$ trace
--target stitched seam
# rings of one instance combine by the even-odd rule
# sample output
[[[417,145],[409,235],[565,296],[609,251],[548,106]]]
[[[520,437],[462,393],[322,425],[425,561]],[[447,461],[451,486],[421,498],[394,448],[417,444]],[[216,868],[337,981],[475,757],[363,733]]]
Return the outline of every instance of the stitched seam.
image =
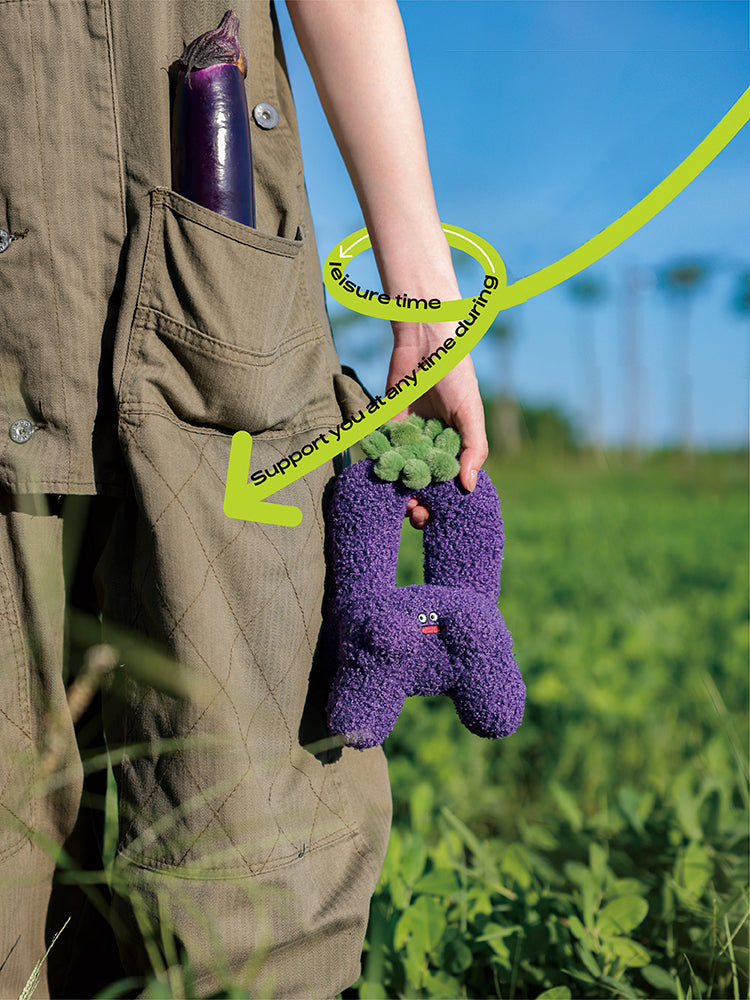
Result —
[[[9,724],[17,730],[30,741],[32,738],[29,732],[28,732],[1,707],[0,708],[0,715],[6,719]]]
[[[21,626],[21,620],[5,562],[0,557],[0,564],[6,583],[6,617],[9,621],[14,622],[16,627],[10,627],[9,633],[16,665],[16,673],[18,689],[18,700],[21,717],[30,735],[31,731],[31,711],[30,672],[24,671],[25,658],[18,653],[23,654],[25,646],[23,632]],[[28,805],[29,823],[33,828],[36,824],[36,800],[31,798]],[[14,761],[3,787],[3,792],[9,781],[15,765]],[[9,604],[12,609],[12,617],[7,611]],[[32,737],[28,734],[29,744],[33,743]],[[25,838],[21,835],[18,840],[23,843]]]
[[[249,773],[254,772],[251,765],[246,770],[234,787],[217,807],[209,806],[215,818],[239,856],[242,858],[245,867],[252,868],[253,866],[237,844],[236,845],[219,817],[219,813],[246,779]],[[178,867],[182,864],[201,839],[214,821],[210,819],[196,835],[177,862]]]
[[[20,625],[20,619],[9,575],[4,562],[0,556],[0,566],[6,581],[6,619],[14,623],[16,627],[9,630],[14,656],[16,660],[16,668],[17,674],[19,707],[21,711],[23,720],[30,733],[31,729],[30,703],[30,692],[27,685],[26,696],[24,700],[21,678],[23,670],[23,663],[19,655],[19,650],[22,654],[24,648],[23,635]],[[12,618],[7,609],[10,604],[12,611]],[[20,644],[16,637],[16,630],[20,638]]]
[[[289,726],[281,706],[275,694],[275,688],[270,683],[253,650],[245,630],[240,623],[233,607],[213,566],[213,561],[209,559],[197,529],[183,503],[179,498],[179,494],[196,473],[201,463],[202,452],[199,452],[200,458],[196,467],[186,481],[177,492],[170,485],[137,440],[135,432],[130,433],[132,443],[141,453],[152,469],[156,477],[160,479],[168,491],[172,494],[172,498],[154,522],[154,527],[174,500],[178,501],[209,566],[212,570],[216,583],[224,598],[225,604],[230,611],[237,627],[244,639],[248,650],[266,686],[268,695],[274,703],[287,735],[289,750],[289,765],[295,770],[306,780],[313,796],[330,811],[332,815],[336,816],[347,830],[356,832],[356,826],[348,822],[346,818],[329,804],[323,801],[320,794],[316,789],[308,774],[294,763],[291,756],[292,736]],[[209,664],[196,648],[193,642],[183,629],[179,629],[193,648],[197,656],[201,659],[221,690],[227,697],[229,702],[237,717],[236,708],[227,694],[223,684],[216,675]],[[159,786],[157,784],[146,802],[141,805],[137,813],[132,817],[131,822],[123,837],[123,841],[130,832],[139,815],[156,793]],[[249,868],[249,864],[222,824],[217,814],[213,814],[240,856]],[[203,796],[207,807],[213,812],[213,808],[205,798],[205,794],[190,771],[181,753],[180,755],[199,792]],[[214,697],[201,714],[186,733],[185,738],[189,736],[202,717],[219,694],[218,690]],[[279,831],[291,845],[292,842],[284,831],[272,808],[271,813]],[[160,591],[165,610],[175,619],[171,609]],[[172,757],[169,762],[162,777],[167,773],[176,758]],[[278,554],[278,550],[273,544],[270,538],[265,533],[265,539],[274,549]],[[305,636],[309,646],[310,641],[303,614],[302,618],[305,625]],[[289,568],[282,560],[287,577],[291,580]],[[247,735],[242,739],[249,755],[249,750],[246,743]],[[306,488],[312,498],[312,492],[310,486],[306,483]],[[269,797],[275,783],[275,778],[269,791]],[[358,846],[356,851],[362,856]],[[265,606],[271,603],[271,597]],[[265,696],[260,704],[266,701]],[[259,710],[259,705],[254,714]]]
[[[180,207],[174,196],[183,197],[169,188],[158,187],[153,189],[155,201],[170,213],[226,239],[252,250],[294,261],[302,248],[303,241],[287,240],[283,237],[277,237],[248,229],[246,233],[236,234],[231,231],[232,221],[192,201],[189,209]],[[278,240],[288,244],[288,246],[274,244]]]
[[[271,863],[263,862],[260,867],[257,863],[249,866],[222,864],[214,868],[208,865],[200,864],[200,870],[208,872],[226,872],[242,870],[249,871],[253,877],[267,872],[271,872],[290,865],[301,859],[295,847],[295,852],[284,856]],[[181,874],[179,868],[168,862],[161,862],[156,859],[149,859],[132,854],[126,850],[118,852],[118,857],[142,869],[159,871],[170,870],[175,877],[192,881],[190,875]],[[308,847],[305,856],[334,845],[342,841],[350,839],[356,843],[357,832],[355,827],[349,829],[338,831]]]
[[[62,357],[61,331],[56,279],[52,251],[49,203],[44,163],[44,147],[42,139],[42,130],[39,103],[36,66],[32,25],[31,0],[27,1],[30,50],[31,54],[32,74],[34,86],[35,107],[39,140],[39,157],[47,233],[47,238],[57,335],[58,359],[65,424],[66,428],[69,424],[65,386],[65,380]],[[72,456],[70,436],[66,434],[68,457],[68,473],[67,488],[72,469]]]
[[[25,842],[26,838],[30,838],[34,828],[13,811],[6,803],[0,802],[0,808],[2,809],[10,815],[17,821],[19,825],[23,827],[25,832],[20,835],[21,843]]]
[[[165,486],[173,495],[172,499],[162,511],[154,522],[154,529],[173,501],[177,500],[182,508],[184,514],[190,524],[202,550],[210,569],[213,566],[203,546],[198,532],[183,504],[179,500],[179,493],[192,478],[196,473],[201,464],[200,456],[198,463],[188,479],[180,488],[177,494],[166,481],[144,450],[135,439],[133,434],[133,443],[141,452],[152,467],[156,474],[161,479]],[[235,717],[239,728],[239,720],[236,709],[224,686],[215,673],[208,662],[202,655],[196,647],[190,636],[183,629],[179,628],[188,643],[191,645],[195,653],[205,666],[218,685],[219,689],[214,695],[184,735],[186,740],[221,693],[225,694],[235,714]],[[192,779],[198,791],[202,797],[207,808],[213,812],[216,819],[224,831],[228,839],[249,868],[249,863],[232,839],[229,833],[221,822],[217,812],[213,808],[207,799],[205,793],[192,773],[182,752],[180,750],[179,755],[181,757],[186,770]],[[154,787],[151,793],[146,801],[140,804],[138,811],[134,814],[128,827],[123,836],[123,840],[127,837],[136,821],[156,793],[162,782],[158,782]],[[158,588],[163,602],[164,609],[174,618],[174,616],[160,588]],[[175,760],[177,755],[172,756],[163,773],[162,780],[170,770]],[[271,688],[256,660],[256,664],[266,683],[267,688]],[[170,723],[170,730],[173,738],[178,739],[175,734]],[[283,719],[283,715],[277,703],[279,709],[279,713]],[[165,713],[169,721],[169,717],[165,707]],[[245,748],[249,756],[249,751],[245,743]],[[182,737],[179,741],[183,742]]]
[[[140,420],[136,423],[128,418],[132,417],[157,416],[167,420],[174,425],[195,435],[226,438],[232,436],[233,429],[217,427],[204,427],[181,420],[169,409],[161,408],[155,404],[131,404],[122,407],[121,416],[121,423],[128,423],[139,428],[144,421]],[[324,414],[314,411],[300,422],[286,424],[277,430],[270,428],[254,432],[254,437],[262,437],[263,441],[270,445],[274,439],[286,440],[301,433],[319,430],[331,430],[332,419],[324,419]],[[286,453],[279,451],[278,456],[283,457]]]
[[[12,812],[6,803],[2,802],[2,798],[6,790],[16,768],[16,759],[17,753],[22,752],[23,746],[22,741],[19,739],[14,749],[16,751],[12,755],[11,765],[6,775],[5,780],[0,790],[0,804],[10,812]]]
[[[276,361],[299,346],[311,345],[328,339],[318,323],[314,322],[300,329],[278,343],[272,351],[263,352],[241,347],[221,341],[202,329],[184,324],[165,313],[150,306],[139,306],[134,322],[140,322],[145,328],[157,333],[163,333],[191,347],[197,352],[212,357],[237,356],[237,363],[255,367],[263,367]],[[317,335],[311,338],[307,335],[315,331]],[[245,358],[258,360],[243,360]]]
[[[27,845],[28,839],[22,836],[16,843],[5,850],[0,852],[0,862],[4,862],[15,855]],[[10,0],[0,0],[0,2],[10,2]]]
[[[127,234],[127,220],[125,204],[125,181],[117,95],[114,48],[113,49],[110,0],[103,0],[103,5],[106,33],[106,38],[109,60],[110,80],[112,109],[120,184],[120,193],[123,230],[123,234]]]
[[[137,364],[137,355],[140,351],[140,345],[143,338],[144,330],[136,321],[145,286],[148,280],[149,286],[149,299],[153,283],[153,252],[154,212],[152,203],[149,210],[149,220],[146,244],[133,317],[128,332],[128,342],[126,346],[122,372],[118,388],[118,400],[122,405],[129,400],[133,389]]]

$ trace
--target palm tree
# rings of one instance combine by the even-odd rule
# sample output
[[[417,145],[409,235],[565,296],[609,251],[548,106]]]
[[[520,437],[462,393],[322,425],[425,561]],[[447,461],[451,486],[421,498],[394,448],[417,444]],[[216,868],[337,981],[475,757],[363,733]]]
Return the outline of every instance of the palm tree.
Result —
[[[738,278],[735,296],[732,303],[733,307],[740,317],[745,319],[747,326],[748,334],[750,334],[750,269],[740,274]],[[747,374],[747,378],[750,382],[750,335],[748,338],[746,368]]]
[[[582,276],[568,282],[567,287],[571,298],[581,307],[577,326],[579,347],[583,378],[583,382],[588,394],[588,412],[587,416],[588,436],[594,447],[596,454],[601,457],[603,452],[602,403],[601,374],[597,359],[593,307],[602,302],[606,295],[606,287],[602,279],[591,276]]]
[[[520,418],[519,409],[514,386],[513,371],[513,364],[515,349],[517,342],[516,328],[505,313],[500,315],[492,324],[486,335],[493,347],[497,346],[500,359],[499,367],[500,371],[499,395],[494,402],[491,413],[493,437],[497,439],[503,451],[514,454],[521,450]],[[518,307],[515,313],[518,317]]]
[[[674,305],[673,347],[675,392],[675,429],[684,453],[691,456],[693,449],[693,401],[692,382],[690,373],[692,308],[696,292],[705,284],[709,271],[707,264],[699,259],[686,259],[665,267],[660,276],[660,285]]]
[[[652,287],[656,279],[654,273],[649,269],[634,265],[627,269],[624,276],[624,288],[621,332],[622,336],[622,357],[625,374],[625,420],[627,453],[632,460],[639,461],[641,456],[641,423],[643,404],[642,368],[640,358],[641,322],[640,297],[642,292]]]
[[[736,292],[732,304],[736,312],[747,320],[749,325],[748,329],[750,333],[750,271],[746,271],[739,275]],[[750,377],[750,351],[749,349],[748,360],[748,377]]]

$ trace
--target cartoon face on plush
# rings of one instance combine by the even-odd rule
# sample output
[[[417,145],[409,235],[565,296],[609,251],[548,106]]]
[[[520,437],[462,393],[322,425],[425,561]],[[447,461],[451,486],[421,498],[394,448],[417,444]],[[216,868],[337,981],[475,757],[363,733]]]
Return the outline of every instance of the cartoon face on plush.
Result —
[[[439,619],[437,613],[433,611],[428,612],[430,613],[420,612],[418,618],[421,628],[422,634],[437,634],[440,630],[438,624]]]
[[[526,691],[512,653],[512,640],[498,607],[503,538],[499,499],[487,474],[480,472],[475,490],[467,494],[454,480],[431,484],[419,493],[419,500],[427,505],[431,515],[423,533],[425,584],[396,587],[395,573],[402,520],[412,491],[400,483],[384,482],[373,475],[371,460],[363,460],[345,469],[336,482],[326,516],[330,580],[325,622],[337,666],[328,704],[329,728],[360,749],[381,743],[392,730],[407,695],[449,694],[461,719],[474,734],[495,738],[513,733],[522,719]]]

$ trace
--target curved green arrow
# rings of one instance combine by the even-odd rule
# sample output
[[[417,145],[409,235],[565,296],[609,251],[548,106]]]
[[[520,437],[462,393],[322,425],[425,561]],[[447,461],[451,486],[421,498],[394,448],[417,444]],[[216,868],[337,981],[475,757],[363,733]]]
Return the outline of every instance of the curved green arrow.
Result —
[[[489,293],[489,300],[472,327],[427,370],[417,370],[413,374],[414,384],[388,399],[372,413],[346,428],[347,420],[338,425],[341,429],[339,438],[321,445],[308,456],[303,456],[283,473],[283,486],[297,480],[351,446],[423,395],[468,354],[490,327],[501,307],[495,306],[494,297],[505,287],[506,273],[502,259],[495,249],[481,237],[453,226],[443,226],[449,244],[472,254],[499,284]],[[247,431],[240,431],[233,434],[224,502],[224,513],[230,517],[285,526],[295,526],[301,522],[302,512],[294,506],[265,502],[266,498],[280,489],[279,475],[258,485],[248,482],[253,438]],[[473,298],[444,303],[443,319],[466,317],[474,305]],[[371,245],[367,231],[363,229],[351,235],[345,242],[351,257],[368,249]],[[388,310],[387,317],[407,314],[411,317],[414,312],[395,303],[379,308]],[[432,317],[439,310],[429,310]],[[329,254],[329,260],[339,258]]]
[[[423,310],[402,306],[394,301],[386,303],[360,298],[355,292],[346,290],[333,275],[334,268],[344,272],[353,258],[372,246],[368,230],[364,228],[352,234],[331,250],[324,265],[323,278],[325,285],[332,297],[350,309],[365,315],[388,320],[406,320],[417,321],[421,319],[432,321],[460,320],[468,315],[474,304],[474,298],[464,298],[441,303],[440,307]],[[443,225],[443,230],[450,245],[474,256],[487,274],[495,276],[502,285],[506,284],[506,271],[504,263],[495,248],[477,235],[458,227]]]
[[[267,497],[338,455],[417,400],[463,359],[485,334],[500,311],[522,303],[577,274],[623,242],[665,207],[708,165],[750,119],[750,91],[749,87],[709,134],[680,165],[635,206],[586,243],[558,261],[508,286],[504,263],[495,248],[475,234],[455,226],[442,226],[449,244],[474,256],[488,276],[497,281],[484,308],[476,314],[475,322],[453,338],[454,343],[429,369],[414,371],[414,382],[354,424],[340,423],[340,437],[318,447],[283,473],[283,485],[279,486],[279,475],[260,484],[248,483],[252,445],[251,434],[242,430],[233,435],[223,509],[228,517],[293,527],[301,522],[302,514],[297,507],[265,502]],[[329,253],[324,266],[324,282],[331,295],[340,303],[362,314],[393,320],[468,320],[476,298],[454,300],[424,312],[392,302],[382,303],[374,299],[364,299],[340,285],[331,272],[337,265],[344,274],[350,260],[372,246],[366,228],[348,236]]]

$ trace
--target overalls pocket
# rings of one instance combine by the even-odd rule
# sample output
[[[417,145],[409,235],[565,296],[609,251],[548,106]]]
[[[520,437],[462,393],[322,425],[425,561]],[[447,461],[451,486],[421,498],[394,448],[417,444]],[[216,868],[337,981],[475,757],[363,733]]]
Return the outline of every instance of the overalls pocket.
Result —
[[[120,442],[130,473],[134,500],[130,519],[123,519],[115,570],[128,575],[127,596],[113,613],[127,628],[167,645],[178,670],[196,681],[201,695],[181,701],[140,683],[124,668],[121,672],[121,701],[110,706],[107,735],[112,745],[140,747],[117,767],[122,822],[120,847],[124,858],[145,868],[178,870],[192,878],[268,873],[300,864],[335,843],[344,869],[381,850],[383,836],[372,849],[360,836],[358,820],[372,808],[352,805],[352,774],[364,767],[345,751],[342,760],[327,766],[300,746],[299,729],[321,620],[324,580],[322,495],[333,470],[330,461],[283,489],[270,500],[301,507],[303,523],[294,529],[228,519],[221,507],[232,432],[243,428],[253,433],[252,465],[266,469],[342,421],[333,375],[337,364],[330,335],[309,302],[302,267],[305,242],[301,231],[294,240],[265,235],[207,211],[168,190],[152,191],[147,233],[132,240],[116,354]],[[388,794],[381,755],[367,772],[382,798]]]
[[[120,410],[145,409],[168,414],[189,425],[222,431],[247,430],[254,434],[285,435],[338,418],[331,373],[332,351],[329,337],[311,308],[301,270],[305,239],[300,228],[294,240],[264,234],[209,211],[165,188],[151,192],[151,210],[142,272],[120,391]]]

